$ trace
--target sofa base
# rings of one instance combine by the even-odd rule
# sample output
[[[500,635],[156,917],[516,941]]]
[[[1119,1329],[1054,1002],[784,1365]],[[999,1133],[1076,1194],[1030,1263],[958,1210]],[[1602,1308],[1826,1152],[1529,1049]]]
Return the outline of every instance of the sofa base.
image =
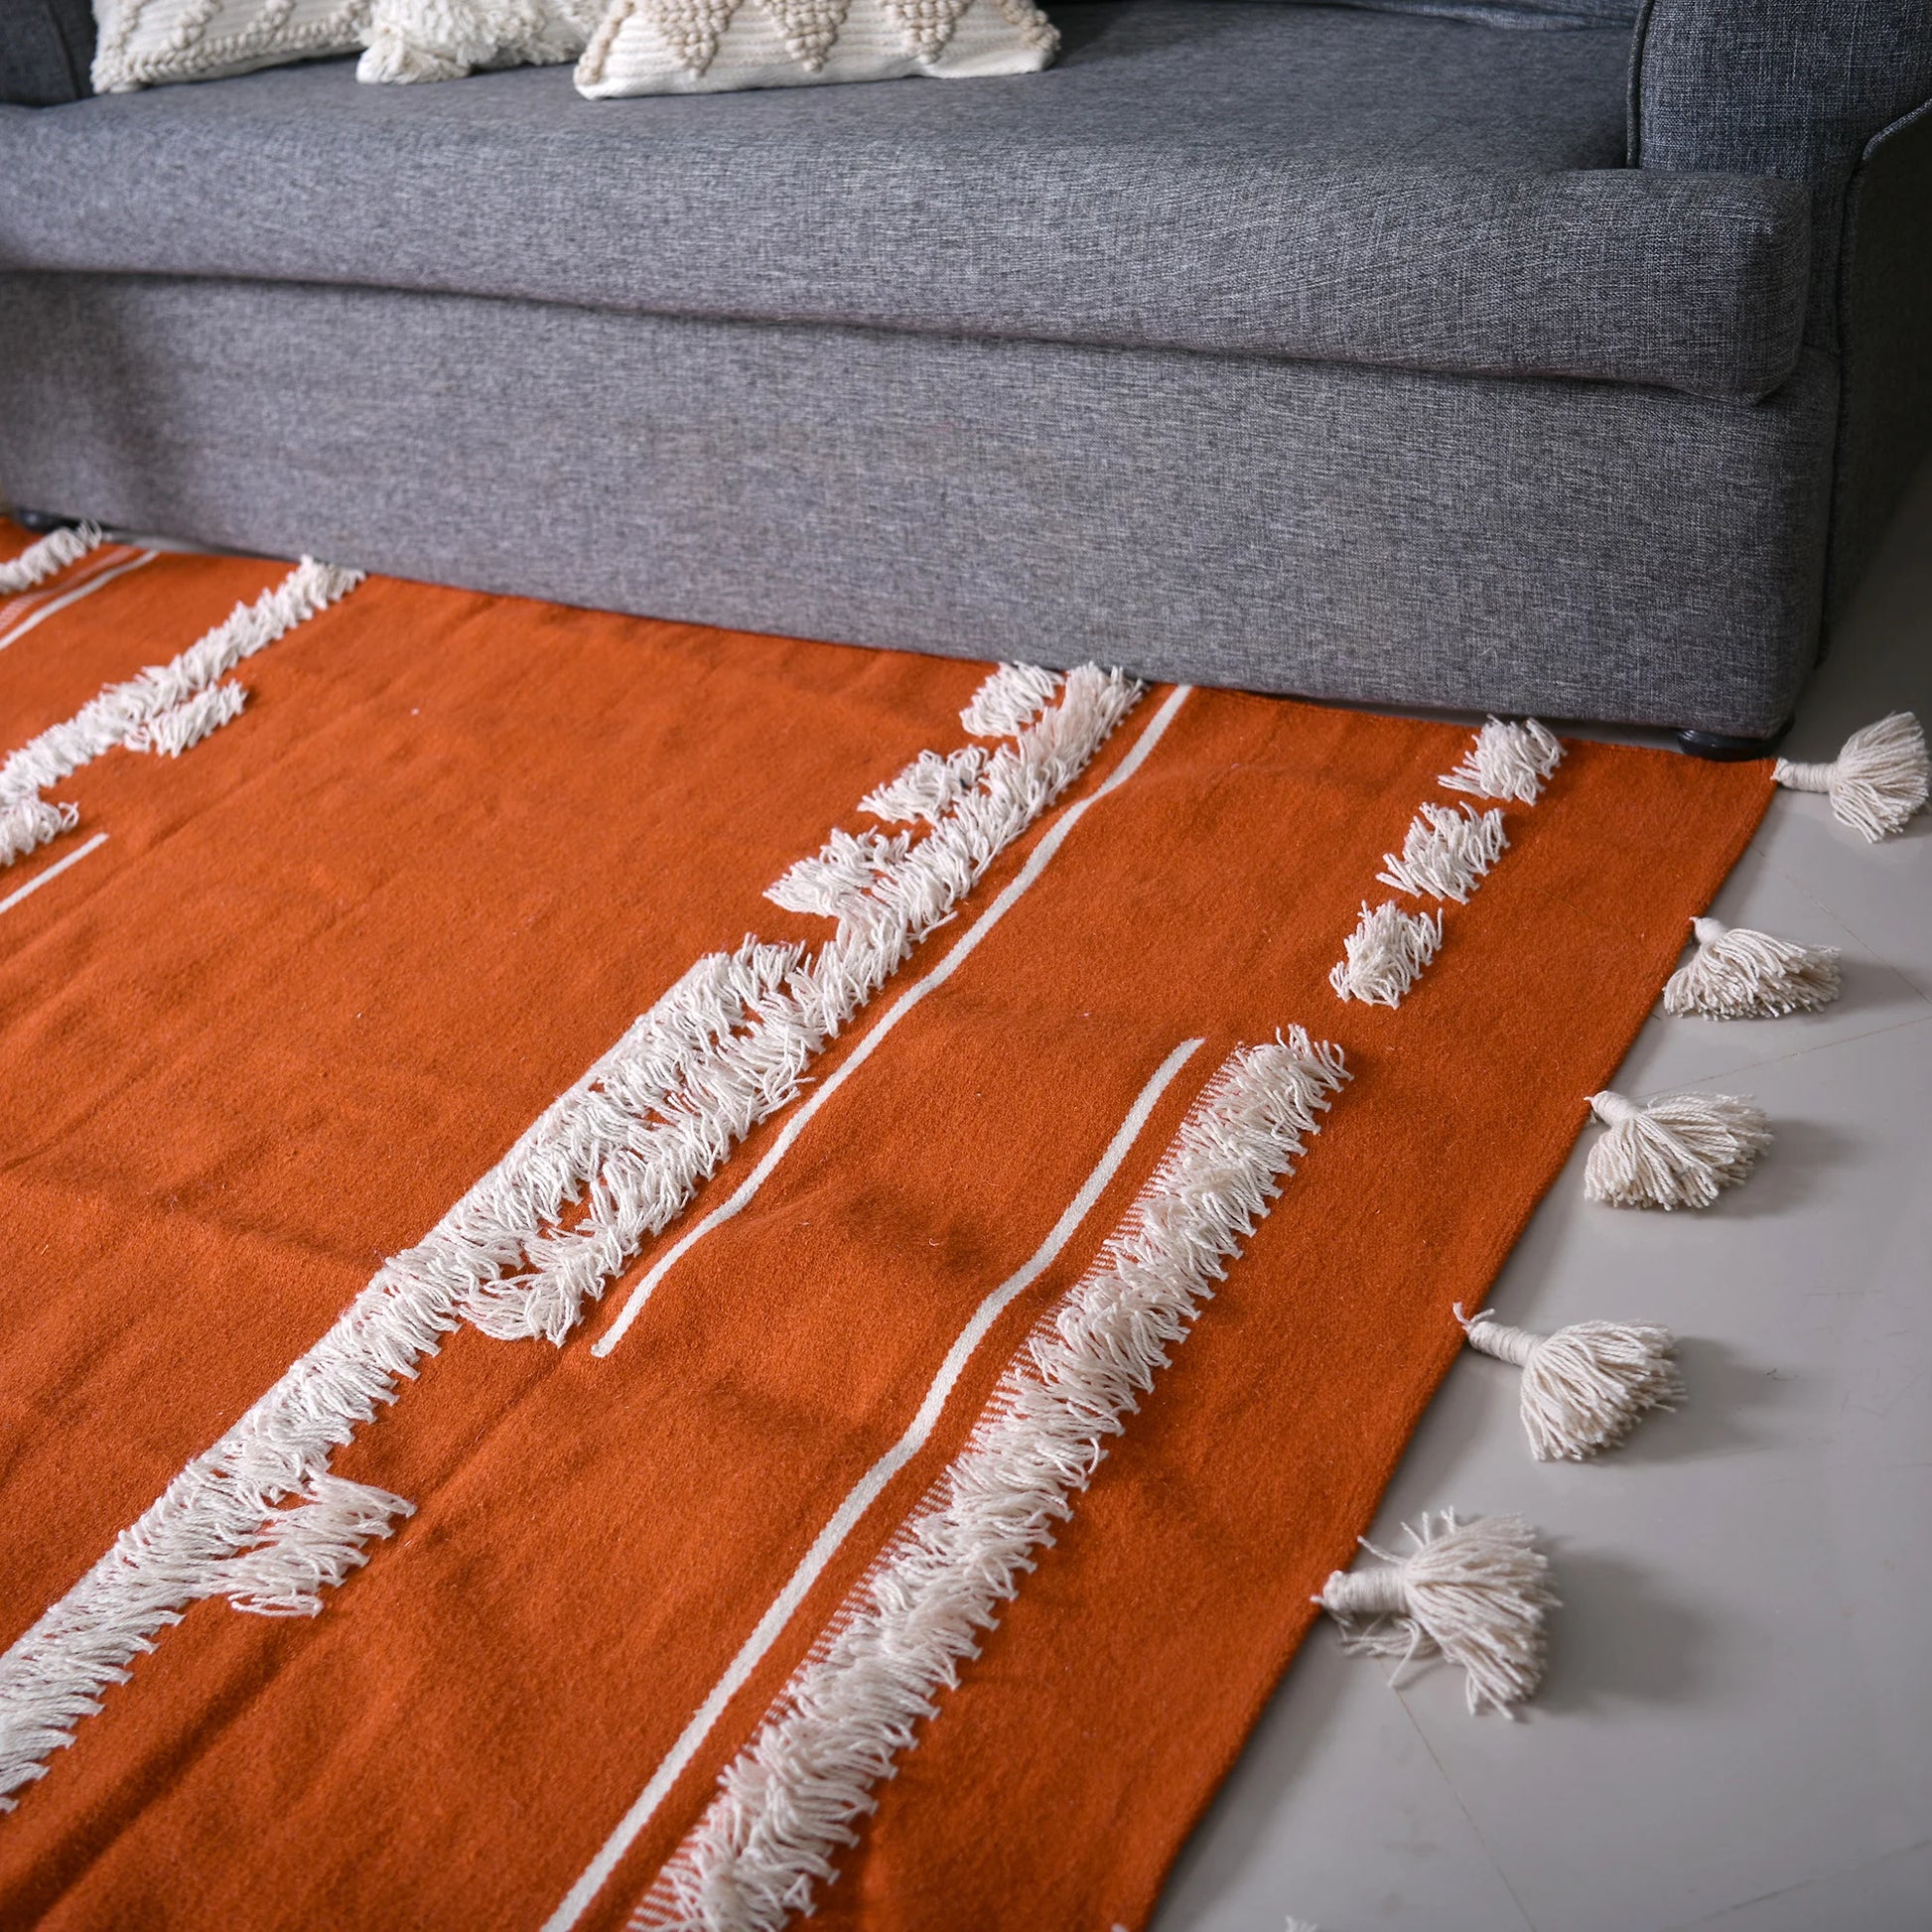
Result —
[[[1614,384],[1423,374],[1300,361],[639,317],[533,303],[312,286],[140,277],[0,274],[0,489],[14,500],[240,549],[315,554],[404,576],[736,627],[969,656],[1119,663],[1145,674],[1339,700],[1596,719],[1759,737],[1786,720],[1816,654],[1836,394],[1835,365],[1815,355],[1766,403],[1722,403]]]
[[[1787,720],[1784,726],[1765,736],[1733,736],[1693,729],[1681,729],[1675,735],[1679,749],[1689,755],[1713,761],[1743,761],[1767,758],[1774,753],[1787,735],[1791,721]]]

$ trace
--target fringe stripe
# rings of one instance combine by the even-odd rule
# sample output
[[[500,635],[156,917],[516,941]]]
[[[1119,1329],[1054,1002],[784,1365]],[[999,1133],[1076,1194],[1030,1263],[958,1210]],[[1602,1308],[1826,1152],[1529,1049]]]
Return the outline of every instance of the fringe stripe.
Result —
[[[1059,674],[1026,664],[1002,664],[986,679],[960,715],[963,728],[973,736],[995,738],[1015,736],[1024,731],[1052,698],[1061,681]]]
[[[0,611],[0,650],[9,649],[43,624],[132,573],[155,562],[160,553],[152,550],[132,550],[111,543],[93,551],[82,563],[45,588],[9,600]]]
[[[946,1354],[906,1432],[850,1491],[632,1804],[546,1924],[545,1932],[561,1932],[576,1922],[654,1814],[730,1703],[745,1686],[843,1544],[891,1480],[925,1447],[962,1372],[998,1316],[1058,1258],[1130,1154],[1162,1096],[1204,1040],[1182,1040],[1149,1079],[1096,1166],[1041,1244],[1022,1267],[987,1296]]]
[[[359,571],[340,569],[304,557],[280,586],[243,606],[165,665],[148,668],[129,681],[108,686],[71,718],[54,726],[11,755],[0,768],[0,826],[13,826],[16,814],[43,827],[36,844],[53,835],[32,812],[41,792],[153,724],[162,715],[195,700],[242,661],[348,593],[363,579]],[[0,864],[11,863],[24,850],[0,832]]]
[[[72,527],[58,529],[37,540],[15,558],[0,564],[0,596],[14,595],[44,583],[105,541],[102,530],[91,522]]]
[[[604,1358],[616,1348],[663,1279],[691,1248],[749,1205],[812,1120],[919,1003],[947,982],[988,934],[1036,882],[1085,812],[1133,777],[1190,696],[1193,687],[1181,685],[1171,693],[1108,777],[1084,798],[1069,806],[1037,843],[1018,873],[925,976],[905,990],[787,1121],[754,1169],[728,1198],[691,1225],[652,1260],[618,1316],[592,1345],[591,1354]]]
[[[496,1338],[562,1337],[649,1235],[665,1226],[751,1128],[796,1096],[811,1058],[974,885],[994,858],[1066,788],[1141,693],[1135,681],[1088,666],[1069,675],[1061,704],[989,761],[981,786],[850,906],[818,954],[757,942],[701,960],[544,1114],[419,1244],[387,1260],[338,1322],[208,1450],[197,1457],[81,1581],[0,1658],[0,1800],[34,1778],[138,1655],[194,1601],[216,1594],[257,1613],[312,1613],[410,1504],[329,1476],[327,1462],[464,1319]],[[73,768],[69,750],[112,742],[212,684],[234,664],[357,579],[305,562],[288,583],[159,671],[117,687],[8,762],[0,787],[32,753],[23,783]],[[558,1220],[589,1193],[584,1220],[565,1232]]]
[[[776,1932],[834,1872],[835,1850],[856,1841],[856,1823],[968,1659],[1060,1520],[1189,1328],[1198,1308],[1268,1209],[1346,1073],[1340,1049],[1293,1030],[1288,1039],[1235,1053],[1209,1084],[1141,1196],[1085,1275],[1042,1318],[1002,1378],[969,1442],[853,1592],[750,1743],[722,1774],[719,1792],[630,1917],[631,1932]]]

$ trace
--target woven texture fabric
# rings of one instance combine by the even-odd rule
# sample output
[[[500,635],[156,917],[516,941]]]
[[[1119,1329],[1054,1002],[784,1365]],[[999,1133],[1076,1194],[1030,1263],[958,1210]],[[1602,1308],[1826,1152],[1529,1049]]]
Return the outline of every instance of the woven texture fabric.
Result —
[[[1035,72],[1051,61],[1059,36],[1033,0],[762,0],[722,5],[716,0],[614,0],[577,69],[576,86],[588,97],[706,92],[928,75],[939,78],[988,77]]]
[[[1925,243],[1932,212],[1932,102],[1887,129],[1868,148],[1850,189],[1841,297],[1844,405],[1835,472],[1835,496],[1828,607],[1835,614],[1848,603],[1932,440],[1932,251]]]
[[[98,40],[91,72],[94,89],[101,94],[127,92],[153,84],[232,76],[266,67],[347,52],[358,47],[370,0],[100,0]]]
[[[1302,1025],[1354,1075],[1251,1195],[1246,1131],[1228,1133],[1189,1207],[1250,1223],[1201,1260],[1198,1305],[1170,1328],[1135,1281],[1118,1346],[1160,1352],[999,1602],[829,1863],[763,1923],[860,1932],[1145,1928],[1170,1863],[1317,1612],[1309,1598],[1351,1556],[1419,1415],[1465,1345],[1449,1305],[1478,1306],[1679,955],[1772,798],[1768,762],[1723,766],[1638,748],[1573,743],[1537,802],[1498,804],[1509,842],[1399,1011],[1338,1001],[1326,976],[1387,852],[1471,746],[1468,728],[1206,691],[1149,691],[1100,733],[828,1040],[755,1062],[771,1111],[735,1127],[554,1345],[447,1311],[296,1481],[182,1547],[209,1488],[279,1469],[306,1417],[266,1441],[235,1429],[298,1369],[370,1360],[342,1314],[379,1277],[401,1297],[475,1270],[507,1298],[712,1108],[717,1076],[768,1041],[720,960],[753,931],[776,963],[818,964],[852,921],[766,896],[838,831],[909,869],[942,828],[879,819],[862,801],[927,755],[1013,773],[1023,738],[1072,744],[1073,683],[1002,722],[964,716],[991,667],[647,621],[371,579],[240,663],[246,706],[177,759],[111,748],[51,789],[80,823],[8,870],[0,944],[0,1220],[12,1239],[0,1409],[14,1423],[0,1466],[0,1714],[80,1678],[98,1688],[22,1766],[19,1727],[1,1733],[16,1808],[0,1820],[0,1924],[94,1932],[619,1930],[850,1593],[960,1455],[1035,1333],[1085,1281],[1213,1097],[1216,1068]],[[103,585],[6,647],[6,756],[148,664],[165,664],[290,573],[266,558],[168,556]],[[617,1858],[596,1862],[750,1645],[753,1660]],[[390,1512],[326,1564],[301,1530],[346,1494]],[[101,1598],[130,1577],[156,1593],[135,1646],[100,1625]],[[529,1243],[476,1243],[451,1232],[452,1209],[485,1198]],[[741,1210],[687,1245],[611,1345],[644,1274],[759,1175]],[[71,1631],[21,1670],[21,1638],[58,1602]],[[707,993],[690,1034],[651,1031]]]
[[[967,88],[764,92],[604,113],[574,98],[562,72],[514,71],[448,88],[357,88],[342,65],[263,74],[213,90],[96,103],[84,117],[0,117],[0,165],[23,191],[0,208],[0,261],[19,266],[332,281],[571,302],[600,308],[1274,353],[1429,368],[1559,373],[1664,384],[1703,394],[1761,395],[1785,379],[1796,352],[1806,268],[1803,195],[1788,184],[1620,170],[1625,36],[1605,33],[1496,35],[1450,23],[1336,9],[1167,3],[1062,9],[1068,52],[1048,74]],[[65,214],[75,192],[88,198],[84,223]]]
[[[89,72],[96,33],[89,0],[8,0],[0,9],[0,102],[31,106],[57,105],[81,98],[91,91]]]
[[[1559,30],[1581,26],[1630,25],[1639,11],[1635,0],[1340,0],[1340,4],[1352,4],[1385,11],[1415,13],[1465,21],[1498,28]],[[1313,4],[1325,4],[1328,0],[1310,0]]]
[[[1825,347],[1836,346],[1838,282],[1847,186],[1867,144],[1891,123],[1932,98],[1932,11],[1920,0],[1846,0],[1824,7],[1811,0],[1649,0],[1638,31],[1632,101],[1631,159],[1646,169],[1733,171],[1803,182],[1812,190],[1814,234],[1810,339]]]
[[[148,278],[1,278],[0,483],[16,502],[284,552],[302,548],[410,575],[795,634],[958,654],[1103,656],[1154,674],[1343,698],[1608,718],[1761,735],[1781,725],[1815,656],[1836,379],[1820,357],[1764,405],[1706,404],[1647,387],[1402,374],[1335,364],[617,316],[561,306]]]

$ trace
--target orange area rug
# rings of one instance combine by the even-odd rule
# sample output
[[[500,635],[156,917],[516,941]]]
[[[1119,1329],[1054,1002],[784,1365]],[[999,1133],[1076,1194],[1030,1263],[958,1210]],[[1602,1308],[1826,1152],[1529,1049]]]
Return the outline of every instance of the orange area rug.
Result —
[[[796,1911],[851,1928],[1136,1927],[1364,1527],[1419,1415],[1463,1342],[1450,1305],[1477,1306],[1771,796],[1769,767],[1571,742],[1532,804],[1446,790],[1471,732],[1293,703],[742,635],[373,579],[335,590],[233,664],[202,660],[115,703],[112,743],[16,805],[34,843],[0,873],[0,1210],[11,1257],[0,1383],[0,1923],[64,1928],[754,1926]],[[101,547],[0,605],[0,756],[41,741],[288,580],[287,564]],[[1042,1428],[1070,1430],[1051,1506],[975,1598],[946,1553],[971,1482],[1005,1480]],[[1506,846],[1457,902],[1378,882],[1424,805],[1499,815]],[[1330,980],[1364,906],[1442,915],[1441,944],[1395,1007],[1340,999]],[[958,1585],[957,1615],[992,1600],[936,1684],[879,1673],[879,1631]],[[1103,1322],[1149,1282],[1172,1303],[1132,1318],[1145,1361],[1054,1420],[1053,1349],[1128,1348]],[[865,1728],[822,1789],[781,1726],[799,1710]]]

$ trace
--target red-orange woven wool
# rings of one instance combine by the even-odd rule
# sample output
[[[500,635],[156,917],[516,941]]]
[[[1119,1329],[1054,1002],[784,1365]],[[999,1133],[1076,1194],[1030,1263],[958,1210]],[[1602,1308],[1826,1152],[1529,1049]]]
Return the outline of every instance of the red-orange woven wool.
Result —
[[[1066,813],[1138,758],[971,953],[833,1093],[744,1211],[690,1248],[607,1356],[592,1354],[652,1258],[742,1182],[797,1105],[759,1126],[559,1347],[459,1328],[330,1466],[415,1505],[312,1617],[262,1618],[207,1599],[163,1631],[0,1821],[0,1924],[60,1928],[540,1928],[583,1875],[843,1499],[904,1429],[972,1311],[1040,1245],[1175,1044],[1203,1039],[1063,1250],[974,1349],[926,1444],[865,1513],[576,1922],[621,1926],[847,1594],[955,1454],[1033,1322],[1091,1263],[1218,1064],[1295,1023],[1344,1048],[1353,1079],[1093,1479],[819,1891],[817,1924],[870,1931],[1135,1926],[1304,1633],[1322,1578],[1347,1560],[1422,1409],[1463,1341],[1449,1305],[1477,1305],[1770,798],[1767,768],[1575,742],[1536,805],[1502,804],[1510,844],[1398,1009],[1340,1002],[1327,980],[1363,904],[1398,897],[1374,877],[1469,743],[1469,730],[1231,694],[1156,688],[811,1067],[807,1097],[961,940]],[[832,921],[774,906],[763,890],[839,828],[883,830],[858,802],[919,754],[971,744],[958,716],[989,667],[661,623],[373,579],[243,663],[248,708],[177,759],[111,750],[53,790],[82,822],[0,873],[1,901],[101,832],[105,842],[0,912],[0,1207],[10,1282],[0,1305],[0,1644],[12,1645],[335,1320],[384,1259],[419,1241],[541,1113],[699,958],[758,936],[821,946]],[[0,758],[284,580],[279,563],[164,555],[103,581],[0,649]]]

